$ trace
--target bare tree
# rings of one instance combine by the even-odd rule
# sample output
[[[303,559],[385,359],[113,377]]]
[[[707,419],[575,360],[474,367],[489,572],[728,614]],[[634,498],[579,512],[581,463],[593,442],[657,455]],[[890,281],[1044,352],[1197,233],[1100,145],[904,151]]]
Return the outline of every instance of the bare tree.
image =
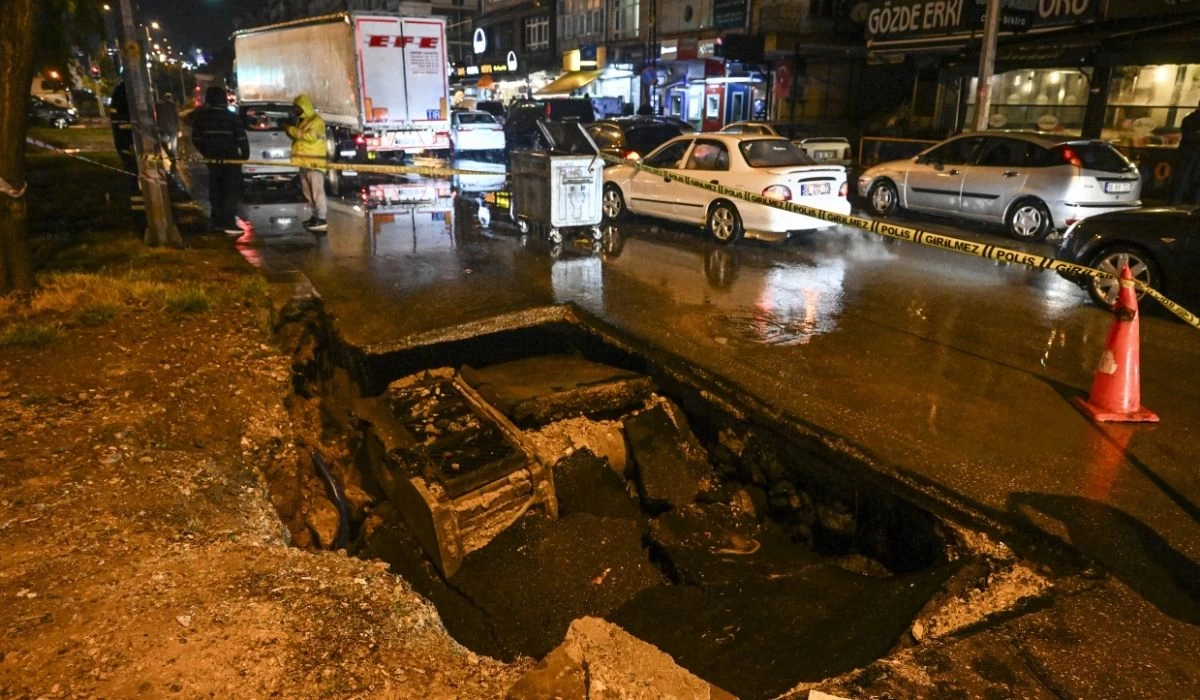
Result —
[[[6,0],[0,8],[0,177],[3,181],[0,185],[0,294],[31,288],[33,281],[32,267],[27,240],[27,214],[24,194],[26,189],[24,147],[27,117],[27,106],[34,62],[36,0]]]

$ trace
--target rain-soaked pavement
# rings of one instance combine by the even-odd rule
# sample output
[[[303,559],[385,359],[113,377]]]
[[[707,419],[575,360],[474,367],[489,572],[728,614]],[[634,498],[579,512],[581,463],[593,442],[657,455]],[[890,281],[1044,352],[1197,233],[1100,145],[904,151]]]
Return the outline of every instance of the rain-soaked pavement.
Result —
[[[386,190],[352,191],[331,204],[327,236],[303,231],[304,205],[251,196],[244,210],[255,229],[243,242],[281,253],[312,281],[348,342],[378,348],[507,312],[567,302],[714,374],[873,459],[878,469],[1008,524],[1038,528],[1097,560],[1140,596],[1174,619],[1200,625],[1200,449],[1195,436],[1200,422],[1200,335],[1156,309],[1147,309],[1142,321],[1143,401],[1163,418],[1158,427],[1094,426],[1073,408],[1069,399],[1087,390],[1111,320],[1074,285],[1055,275],[896,242],[844,227],[809,233],[783,244],[743,243],[721,247],[689,228],[642,219],[609,228],[600,242],[569,240],[560,246],[518,234],[501,207],[490,205],[491,225],[479,223],[476,201],[484,197],[504,204],[503,177],[415,182]],[[922,227],[1012,246],[998,233],[922,218]],[[414,203],[374,207],[370,197],[410,200]],[[459,167],[487,167],[461,160]]]

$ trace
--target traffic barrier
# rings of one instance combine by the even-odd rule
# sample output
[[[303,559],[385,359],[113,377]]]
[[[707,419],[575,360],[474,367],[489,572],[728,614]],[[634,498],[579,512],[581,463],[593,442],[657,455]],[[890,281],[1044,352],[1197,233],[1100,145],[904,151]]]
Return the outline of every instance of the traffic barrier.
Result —
[[[640,162],[604,155],[604,159],[612,163],[627,165],[654,175],[704,189],[724,196],[767,206],[833,223],[856,227],[879,235],[964,254],[1044,270],[1053,270],[1067,275],[1115,279],[1116,275],[1081,265],[1005,247],[986,244],[861,216],[845,215],[789,201],[765,197],[759,194],[686,176],[672,171],[645,165]],[[1200,329],[1200,318],[1143,282],[1131,279],[1134,286],[1145,293],[1192,327]]]
[[[1076,397],[1073,402],[1095,422],[1158,422],[1158,416],[1141,405],[1140,392],[1140,330],[1137,301],[1131,272],[1127,264],[1121,269],[1118,299],[1113,309],[1114,319],[1106,341],[1106,346],[1097,367],[1087,400]]]

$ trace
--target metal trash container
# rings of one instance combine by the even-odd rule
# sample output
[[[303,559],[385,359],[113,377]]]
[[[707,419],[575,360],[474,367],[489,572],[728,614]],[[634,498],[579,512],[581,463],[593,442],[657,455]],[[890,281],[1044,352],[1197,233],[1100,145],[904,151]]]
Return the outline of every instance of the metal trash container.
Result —
[[[538,126],[551,144],[550,150],[517,152],[511,154],[512,197],[512,214],[521,232],[542,231],[553,243],[561,243],[565,233],[571,230],[586,229],[594,240],[601,239],[603,162],[594,143],[579,124],[538,122]]]

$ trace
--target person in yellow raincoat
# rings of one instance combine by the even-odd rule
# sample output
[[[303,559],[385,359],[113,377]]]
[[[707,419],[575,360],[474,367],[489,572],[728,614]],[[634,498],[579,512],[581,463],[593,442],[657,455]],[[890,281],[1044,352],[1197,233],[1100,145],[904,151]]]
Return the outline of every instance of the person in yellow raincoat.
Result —
[[[312,217],[304,224],[309,230],[324,231],[327,227],[326,221],[327,207],[324,185],[324,172],[321,168],[327,163],[326,129],[324,121],[316,111],[309,97],[303,94],[296,97],[293,104],[299,114],[297,123],[286,127],[286,133],[292,140],[292,161],[300,166],[300,179],[302,191],[312,210]]]

